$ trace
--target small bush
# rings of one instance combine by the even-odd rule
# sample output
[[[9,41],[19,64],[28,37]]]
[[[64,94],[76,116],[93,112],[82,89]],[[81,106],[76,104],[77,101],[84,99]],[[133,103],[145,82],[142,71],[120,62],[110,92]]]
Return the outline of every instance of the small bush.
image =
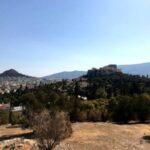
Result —
[[[19,121],[19,122],[22,126],[22,128],[28,128],[30,125],[29,121],[26,117],[22,116]]]
[[[88,119],[87,115],[87,111],[81,111],[77,112],[77,121],[82,122],[89,120]]]
[[[100,121],[104,121],[108,120],[108,109],[107,111],[108,100],[106,99],[96,99],[98,100],[82,101],[80,105],[80,106],[79,110],[80,108],[80,111],[78,111],[77,116],[77,121],[92,121],[96,122]]]
[[[0,110],[0,125],[7,124],[9,123],[9,112],[4,110]]]
[[[34,131],[36,139],[37,139],[39,146],[40,149],[47,150],[49,149],[50,150],[54,148],[59,142],[65,138],[69,137],[71,135],[72,131],[71,124],[69,120],[68,119],[67,115],[63,112],[49,112],[46,110],[41,113],[37,115],[34,115],[31,121],[32,123],[32,127]]]
[[[12,125],[19,124],[20,124],[21,114],[21,112],[12,112],[12,123],[11,121]]]

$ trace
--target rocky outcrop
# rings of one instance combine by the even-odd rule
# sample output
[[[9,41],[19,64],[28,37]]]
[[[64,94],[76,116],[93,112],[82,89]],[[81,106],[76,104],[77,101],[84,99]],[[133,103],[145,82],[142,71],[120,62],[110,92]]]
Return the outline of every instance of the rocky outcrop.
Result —
[[[100,68],[98,69],[94,68],[90,70],[88,70],[87,76],[90,77],[98,77],[102,75],[106,75],[118,73],[122,73],[122,71],[116,67],[118,66],[116,65],[109,65],[102,68]]]

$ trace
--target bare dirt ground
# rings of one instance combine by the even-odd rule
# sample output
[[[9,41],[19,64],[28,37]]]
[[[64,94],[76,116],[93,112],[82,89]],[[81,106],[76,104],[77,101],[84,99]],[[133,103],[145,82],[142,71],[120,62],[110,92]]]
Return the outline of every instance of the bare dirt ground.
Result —
[[[26,129],[24,130],[19,127],[20,126],[15,126],[3,125],[5,126],[0,126],[0,139],[9,137],[18,136],[23,134],[27,134],[32,132],[32,130]]]
[[[150,124],[140,124],[124,125],[120,125],[109,123],[75,123],[72,125],[73,129],[73,133],[71,137],[61,142],[61,144],[56,147],[55,150],[150,150]],[[33,150],[33,149],[37,150],[34,140],[24,139],[15,139],[11,140],[5,140],[0,141],[0,150],[4,148],[4,146],[9,145],[15,142],[15,150]],[[17,128],[9,129],[3,126],[4,127],[0,127],[0,137],[4,135],[9,135],[18,133],[27,132],[27,131]],[[29,133],[31,131],[29,130],[28,130]],[[9,146],[8,149],[10,148]]]
[[[67,139],[60,144],[56,149],[59,150],[150,150],[150,136],[150,124],[145,124],[125,125],[118,125],[110,123],[77,123],[73,124],[73,129],[74,131],[71,138]],[[147,141],[143,140],[143,137],[147,137]]]

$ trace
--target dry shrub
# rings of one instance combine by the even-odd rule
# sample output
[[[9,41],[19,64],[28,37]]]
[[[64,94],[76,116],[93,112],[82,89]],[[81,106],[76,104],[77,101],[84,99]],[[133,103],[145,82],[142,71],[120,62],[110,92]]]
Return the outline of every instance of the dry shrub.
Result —
[[[77,121],[82,122],[87,121],[87,111],[79,111],[77,114]]]
[[[39,146],[40,149],[45,150],[49,150],[53,149],[56,145],[60,143],[60,141],[70,136],[72,132],[71,124],[67,116],[64,112],[50,112],[46,110],[43,111],[43,112],[39,114],[34,116],[32,120],[32,125],[35,135],[36,138],[38,142]]]
[[[107,111],[102,109],[98,110],[99,109],[94,109],[96,110],[92,110],[88,111],[88,115],[86,116],[88,116],[88,120],[91,121],[97,122],[100,121],[100,122],[103,121],[107,121],[107,117],[108,119],[107,115]]]
[[[88,120],[96,122],[98,121],[102,121],[101,116],[102,114],[100,110],[90,110],[88,113]]]
[[[0,110],[0,125],[7,124],[9,123],[9,115],[8,111],[2,110]]]

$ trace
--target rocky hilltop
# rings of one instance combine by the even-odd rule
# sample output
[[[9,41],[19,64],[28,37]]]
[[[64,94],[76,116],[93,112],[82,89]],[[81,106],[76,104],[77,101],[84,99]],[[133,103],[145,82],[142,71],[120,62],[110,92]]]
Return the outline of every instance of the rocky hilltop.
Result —
[[[13,69],[9,69],[11,70],[4,71],[4,72],[0,74],[0,77],[29,77],[29,76],[22,74]]]
[[[98,77],[102,75],[106,75],[118,73],[122,73],[122,71],[116,67],[118,66],[116,65],[111,64],[111,65],[106,66],[102,68],[97,69],[95,68],[94,68],[90,70],[88,70],[87,76],[90,77]]]

